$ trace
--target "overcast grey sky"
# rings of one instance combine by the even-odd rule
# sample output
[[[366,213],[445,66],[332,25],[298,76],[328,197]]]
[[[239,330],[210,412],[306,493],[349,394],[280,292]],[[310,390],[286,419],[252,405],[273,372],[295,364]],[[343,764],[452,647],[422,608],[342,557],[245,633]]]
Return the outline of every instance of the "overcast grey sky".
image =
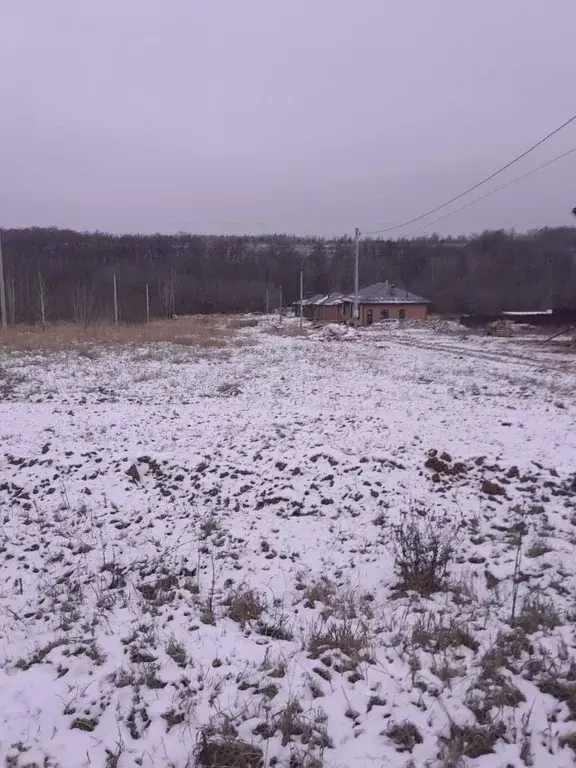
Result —
[[[223,233],[287,232],[330,235],[351,233],[356,225],[367,231],[405,220],[444,201],[491,172],[576,112],[576,0],[191,0],[0,0],[0,224],[4,226],[51,225],[114,231],[185,231]],[[576,200],[576,154],[435,226],[441,234],[570,224]],[[497,180],[493,187],[576,145],[575,123]],[[397,234],[417,234],[416,225]]]

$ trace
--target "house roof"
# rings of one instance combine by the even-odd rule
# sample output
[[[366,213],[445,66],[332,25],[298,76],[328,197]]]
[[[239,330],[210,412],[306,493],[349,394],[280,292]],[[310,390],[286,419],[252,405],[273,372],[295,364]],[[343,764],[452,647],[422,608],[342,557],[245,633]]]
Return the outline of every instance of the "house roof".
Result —
[[[303,299],[302,304],[304,305],[308,305],[315,304],[319,301],[325,297],[325,295],[323,294],[317,294],[307,298]],[[300,303],[300,299],[293,303],[297,305],[301,304]]]
[[[359,290],[358,295],[360,304],[427,304],[429,300],[408,291],[387,281],[374,284]],[[354,302],[354,294],[343,294],[335,292],[327,295],[318,294],[302,301],[303,305],[327,306],[333,306]],[[299,300],[294,304],[300,304]]]
[[[340,293],[332,293],[323,297],[319,300],[313,303],[322,306],[333,306],[345,303],[349,300],[347,297]]]
[[[401,287],[387,282],[379,282],[359,290],[358,294],[360,303],[371,304],[392,304],[396,303],[407,304],[419,304],[430,303],[429,300],[412,293]]]

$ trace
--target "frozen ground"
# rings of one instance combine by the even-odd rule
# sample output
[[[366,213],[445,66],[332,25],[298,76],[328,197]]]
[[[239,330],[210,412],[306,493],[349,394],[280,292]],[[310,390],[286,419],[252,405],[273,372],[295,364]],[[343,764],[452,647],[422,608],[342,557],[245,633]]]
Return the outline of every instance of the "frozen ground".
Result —
[[[79,768],[219,766],[299,768],[573,766],[576,758],[576,558],[576,402],[576,354],[538,340],[493,339],[391,325],[338,339],[314,330],[303,336],[274,333],[265,322],[240,332],[227,348],[214,350],[164,344],[133,348],[0,355],[0,765]],[[425,558],[436,543],[450,561],[437,591],[408,589],[399,570],[401,543],[410,556],[421,542]]]

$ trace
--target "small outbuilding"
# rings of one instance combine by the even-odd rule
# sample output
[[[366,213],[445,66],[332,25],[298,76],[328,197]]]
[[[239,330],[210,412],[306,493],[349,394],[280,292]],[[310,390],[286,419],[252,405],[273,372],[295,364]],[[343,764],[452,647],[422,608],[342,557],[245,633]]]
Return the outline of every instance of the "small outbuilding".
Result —
[[[314,320],[314,307],[318,301],[324,298],[324,294],[317,294],[305,299],[301,302],[297,300],[293,305],[296,316],[300,316],[301,313],[305,319]]]

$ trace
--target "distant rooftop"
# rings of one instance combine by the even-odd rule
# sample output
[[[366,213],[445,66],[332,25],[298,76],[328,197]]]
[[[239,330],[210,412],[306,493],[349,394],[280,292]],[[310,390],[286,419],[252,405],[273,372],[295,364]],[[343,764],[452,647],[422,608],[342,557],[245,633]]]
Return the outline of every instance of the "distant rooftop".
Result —
[[[369,303],[376,304],[383,303],[387,304],[394,303],[412,303],[416,304],[431,303],[427,299],[412,293],[401,287],[391,283],[388,281],[373,284],[365,288],[360,289],[358,293],[360,303]]]
[[[315,303],[318,305],[328,306],[332,306],[339,305],[345,303],[349,300],[347,297],[340,293],[332,293],[323,297]]]
[[[359,303],[370,304],[429,304],[429,300],[408,291],[387,281],[373,284],[358,291]],[[334,306],[354,302],[354,294],[343,294],[337,292],[326,295],[318,294],[302,301],[303,305]],[[295,304],[301,304],[298,300]]]
[[[310,297],[303,299],[302,304],[305,305],[310,305],[315,304],[319,301],[325,297],[325,295],[323,294],[317,294]],[[298,305],[300,304],[300,300],[293,302]]]

